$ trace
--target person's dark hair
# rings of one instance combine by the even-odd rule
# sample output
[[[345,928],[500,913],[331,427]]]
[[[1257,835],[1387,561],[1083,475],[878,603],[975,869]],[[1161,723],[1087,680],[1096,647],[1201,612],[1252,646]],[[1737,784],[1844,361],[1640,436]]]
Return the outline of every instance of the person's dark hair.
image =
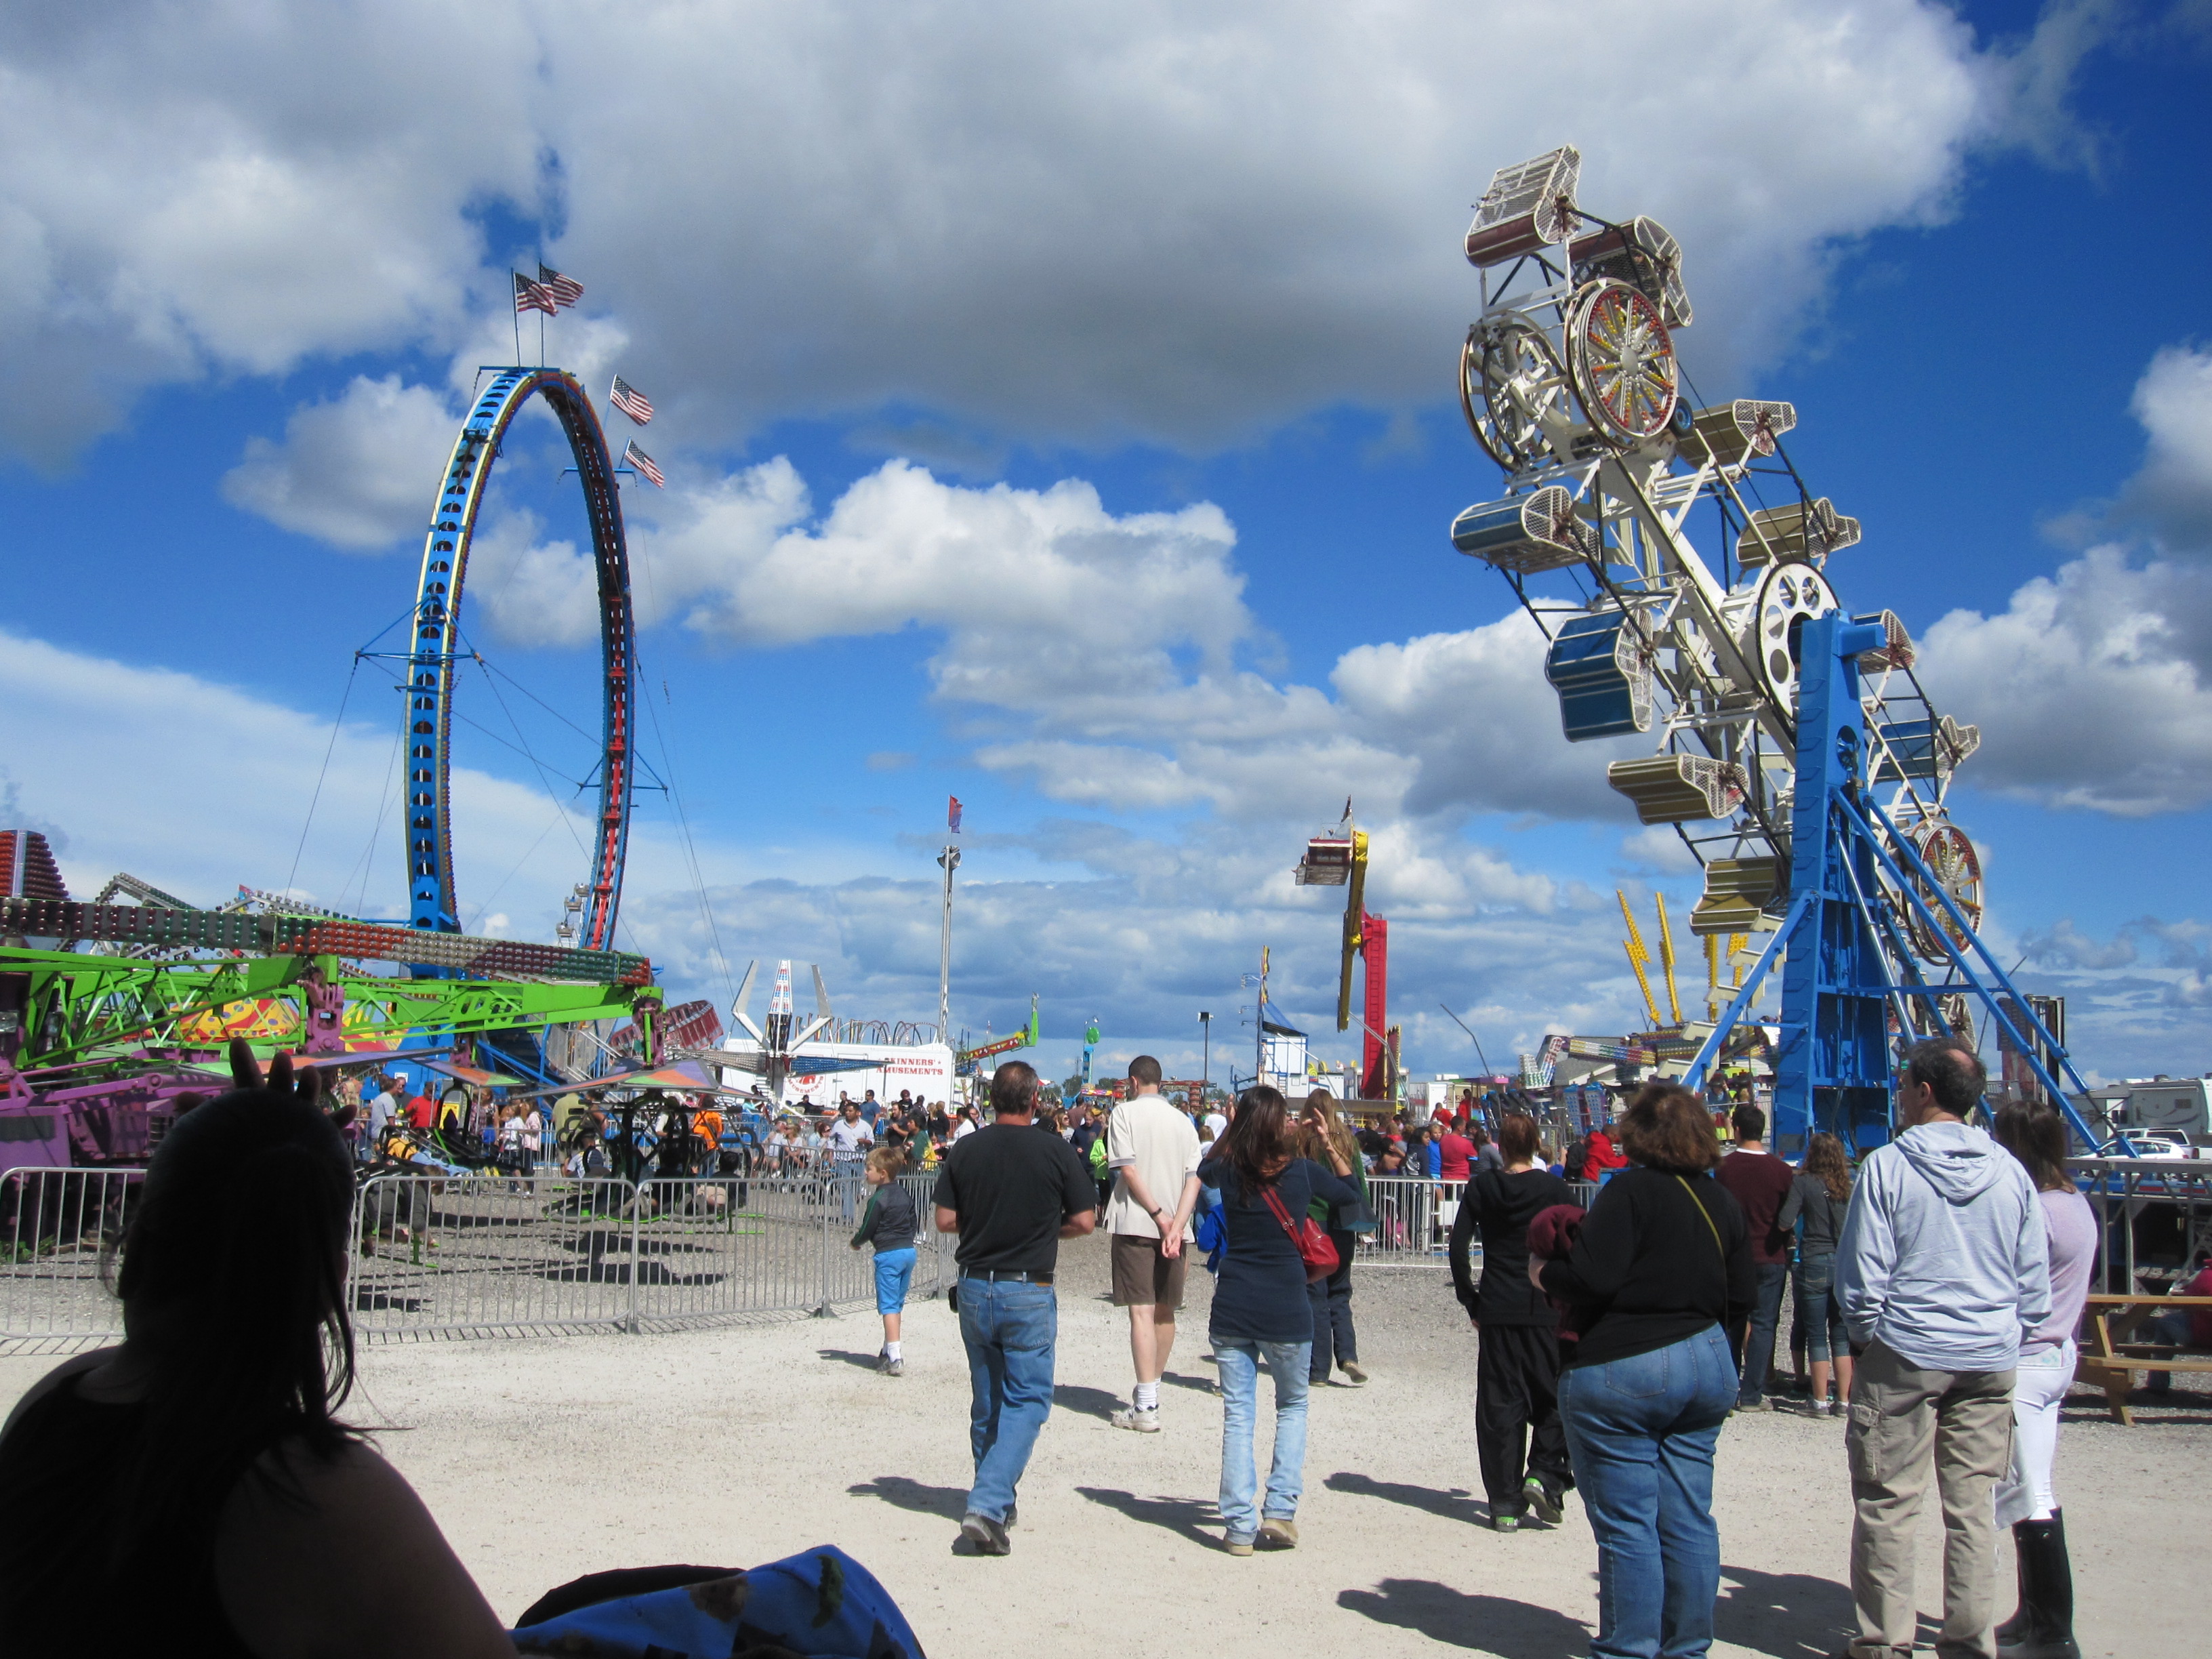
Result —
[[[1693,1174],[1707,1172],[1718,1164],[1723,1155],[1713,1132],[1710,1115],[1698,1097],[1676,1084],[1652,1081],[1638,1090],[1618,1120],[1620,1151],[1630,1159],[1648,1168],[1674,1173]]]
[[[295,1079],[286,1055],[278,1057],[264,1085],[243,1041],[232,1043],[233,1072],[244,1086],[195,1104],[187,1097],[151,1161],[124,1240],[117,1281],[131,1345],[146,1356],[149,1380],[137,1443],[118,1464],[111,1571],[126,1572],[143,1557],[213,1528],[216,1507],[258,1458],[282,1440],[329,1460],[356,1436],[331,1414],[353,1385],[355,1348],[345,1303],[348,1232],[355,1187],[345,1144],[317,1102],[320,1074],[310,1069]]]
[[[1832,1200],[1840,1203],[1850,1200],[1853,1186],[1853,1174],[1844,1144],[1836,1135],[1818,1132],[1808,1139],[1802,1170],[1820,1179]]]
[[[1002,1115],[1026,1115],[1032,1112],[1040,1085],[1037,1072],[1026,1062],[1013,1060],[1001,1063],[993,1073],[989,1089],[989,1099],[994,1113]]]
[[[1539,1128],[1534,1118],[1523,1114],[1511,1114],[1502,1118],[1498,1128],[1498,1145],[1501,1155],[1508,1164],[1534,1161],[1540,1146]]]
[[[1756,1105],[1747,1103],[1737,1107],[1731,1115],[1730,1121],[1737,1139],[1747,1141],[1764,1139],[1766,1127],[1766,1117],[1765,1112]]]
[[[1126,1074],[1129,1079],[1141,1085],[1157,1086],[1162,1082],[1163,1072],[1159,1060],[1148,1054],[1140,1054],[1129,1061]]]
[[[1237,1176],[1243,1203],[1256,1203],[1259,1192],[1273,1184],[1293,1152],[1286,1103],[1282,1094],[1272,1087],[1261,1084],[1240,1092],[1229,1128],[1217,1144],[1218,1156],[1225,1156]]]
[[[1905,1067],[1906,1080],[1929,1087],[1938,1109],[1960,1120],[1968,1117],[1985,1091],[1987,1073],[1981,1058],[1955,1037],[1936,1037],[1916,1042],[1907,1052]]]
[[[1473,1118],[1466,1129],[1466,1133],[1478,1152],[1487,1143],[1488,1137],[1486,1127],[1480,1118]]]
[[[2066,1124],[2056,1111],[2042,1102],[2013,1102],[1998,1108],[1994,1119],[1994,1138],[2025,1167],[2038,1191],[2062,1191],[2074,1185],[2064,1164],[2069,1149]]]

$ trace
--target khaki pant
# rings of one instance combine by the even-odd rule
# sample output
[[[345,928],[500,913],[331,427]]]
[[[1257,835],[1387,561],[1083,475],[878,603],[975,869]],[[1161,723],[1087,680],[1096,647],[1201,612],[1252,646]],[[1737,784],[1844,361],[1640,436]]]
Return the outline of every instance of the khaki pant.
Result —
[[[1936,1650],[1942,1659],[1995,1659],[1992,1625],[1996,1554],[1994,1487],[2011,1464],[2013,1372],[1954,1373],[1920,1370],[1876,1340],[1858,1361],[1850,1406],[1847,1444],[1855,1510],[1850,1572],[1859,1633],[1849,1650],[1855,1659],[1883,1659],[1911,1652],[1915,1637],[1914,1551],[1920,1510],[1932,1464],[1945,1522],[1943,1620]]]

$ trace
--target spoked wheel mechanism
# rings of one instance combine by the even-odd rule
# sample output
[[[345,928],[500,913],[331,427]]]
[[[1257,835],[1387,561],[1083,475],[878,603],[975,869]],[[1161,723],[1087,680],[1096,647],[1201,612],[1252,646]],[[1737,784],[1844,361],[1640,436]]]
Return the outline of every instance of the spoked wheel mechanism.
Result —
[[[1978,854],[1966,833],[1945,818],[1926,819],[1903,832],[1934,878],[1935,888],[1949,899],[1969,929],[1978,932],[1982,922],[1982,874]],[[1943,905],[1936,892],[1916,879],[1917,895],[1936,917],[1932,926],[1916,907],[1907,906],[1908,931],[1914,947],[1925,960],[1934,963],[1948,963],[1969,937]]]
[[[1547,337],[1531,319],[1510,313],[1477,323],[1470,331],[1462,352],[1461,389],[1463,412],[1480,446],[1507,472],[1525,471],[1549,453],[1544,421],[1569,415],[1568,379]]]
[[[1669,334],[1654,302],[1638,289],[1616,279],[1603,279],[1587,285],[1570,305],[1565,331],[1565,352],[1575,389],[1592,424],[1616,442],[1635,446],[1667,430],[1677,400],[1678,373]]]

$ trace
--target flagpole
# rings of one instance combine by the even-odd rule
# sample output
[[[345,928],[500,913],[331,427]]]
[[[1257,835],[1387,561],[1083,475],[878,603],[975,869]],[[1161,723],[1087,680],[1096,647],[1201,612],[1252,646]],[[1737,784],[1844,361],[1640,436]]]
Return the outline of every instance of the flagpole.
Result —
[[[520,307],[513,307],[514,319],[514,353],[516,367],[520,367],[521,353],[520,343]],[[511,271],[511,277],[519,277],[519,273]],[[511,302],[514,297],[512,293],[510,298]]]
[[[959,865],[961,855],[958,846],[947,843],[937,860],[944,870],[941,915],[939,1030],[941,1041],[951,1046],[951,1041],[949,1022],[949,975],[951,927],[953,890],[953,872]]]

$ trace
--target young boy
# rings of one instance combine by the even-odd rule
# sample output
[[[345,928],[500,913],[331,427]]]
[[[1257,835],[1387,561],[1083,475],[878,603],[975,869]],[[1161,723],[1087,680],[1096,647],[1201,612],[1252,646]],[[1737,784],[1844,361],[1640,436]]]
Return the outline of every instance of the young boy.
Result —
[[[895,1377],[903,1376],[901,1336],[902,1312],[915,1266],[916,1211],[912,1195],[896,1179],[904,1158],[898,1149],[882,1145],[869,1152],[863,1176],[871,1196],[849,1245],[856,1251],[867,1243],[875,1247],[874,1271],[878,1310],[883,1319],[884,1339],[878,1366],[882,1374]]]

